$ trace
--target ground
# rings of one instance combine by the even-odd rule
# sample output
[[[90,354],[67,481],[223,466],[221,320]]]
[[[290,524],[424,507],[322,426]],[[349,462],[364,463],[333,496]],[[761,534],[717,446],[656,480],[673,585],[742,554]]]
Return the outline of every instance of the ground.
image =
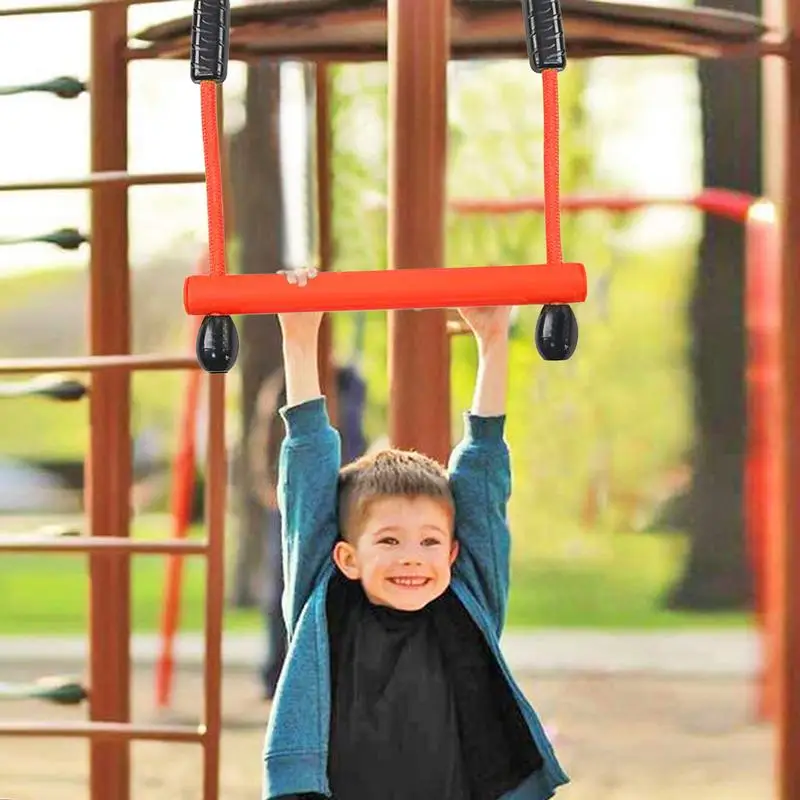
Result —
[[[559,800],[769,800],[774,797],[772,778],[772,735],[769,727],[751,722],[752,685],[744,680],[696,680],[590,674],[565,678],[523,677],[522,686],[555,734],[558,753],[573,782],[557,794]],[[76,740],[4,739],[0,745],[0,799],[5,800],[88,800],[86,744]],[[258,701],[253,677],[240,671],[228,671],[224,683],[224,720],[220,800],[259,800],[260,757],[268,706]],[[133,747],[133,800],[200,800],[200,750],[197,746],[137,742]],[[179,674],[173,710],[165,721],[187,724],[197,719],[198,700],[202,697],[202,675],[194,671]],[[75,719],[83,712],[18,701],[0,706],[0,719]],[[141,668],[134,678],[134,715],[139,722],[156,720],[152,702],[152,672]],[[3,667],[3,679],[25,679],[38,674],[34,669]]]

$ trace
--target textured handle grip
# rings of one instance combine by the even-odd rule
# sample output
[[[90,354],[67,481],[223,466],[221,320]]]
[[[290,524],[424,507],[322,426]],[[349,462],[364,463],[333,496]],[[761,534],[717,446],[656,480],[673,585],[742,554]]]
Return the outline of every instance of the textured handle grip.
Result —
[[[227,76],[230,23],[230,9],[229,0],[195,0],[192,25],[191,48],[191,80],[196,83],[208,80],[222,83]]]
[[[562,71],[566,66],[566,49],[560,4],[560,0],[522,0],[529,63],[533,71],[539,73],[548,69]]]

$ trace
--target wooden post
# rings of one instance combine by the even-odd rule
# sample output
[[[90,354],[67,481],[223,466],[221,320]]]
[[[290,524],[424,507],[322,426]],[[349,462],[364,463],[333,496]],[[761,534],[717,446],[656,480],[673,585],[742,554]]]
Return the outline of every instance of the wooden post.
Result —
[[[108,370],[92,375],[90,397],[90,440],[86,486],[86,498],[91,536],[129,536],[132,457],[130,434],[130,374],[125,370]],[[130,563],[128,553],[93,553],[89,558],[90,586],[90,718],[94,721],[128,722],[130,717]],[[91,245],[89,291],[89,340],[91,355],[130,354],[130,301],[128,255],[128,187],[120,183],[93,186],[91,190]],[[90,69],[91,79],[91,172],[127,170],[127,64],[124,55],[127,37],[127,6],[111,4],[91,11]],[[93,800],[128,800],[130,792],[130,750],[128,741],[93,741],[90,746],[90,795]]]
[[[317,194],[317,246],[320,272],[332,270],[334,259],[332,225],[331,125],[329,97],[330,83],[328,65],[320,61],[314,70],[315,88],[315,154]],[[334,425],[338,419],[338,401],[334,367],[333,344],[333,315],[327,313],[321,325],[319,351],[320,380],[322,391],[326,396],[329,413]]]
[[[279,61],[261,59],[248,65],[245,101],[247,124],[231,139],[229,151],[231,190],[229,209],[234,207],[240,244],[240,273],[274,272],[283,268],[285,210],[281,188],[280,125],[281,101]],[[242,439],[237,490],[240,510],[230,597],[235,608],[257,607],[259,593],[256,587],[264,583],[264,527],[265,509],[253,490],[255,480],[247,457],[247,440],[256,416],[257,397],[265,380],[281,367],[281,336],[277,318],[273,315],[245,315],[240,322],[241,345],[239,374],[241,378],[241,421]],[[268,464],[271,475],[274,465]]]
[[[203,789],[202,800],[218,800],[219,794],[221,728],[222,639],[225,571],[224,556],[226,502],[228,473],[225,428],[225,409],[226,375],[212,375],[208,382],[209,408],[206,465],[207,484],[206,501],[206,524],[209,547],[206,574],[206,597],[204,703],[205,728],[203,768]]]
[[[784,466],[786,518],[777,552],[777,589],[779,605],[778,690],[778,792],[781,800],[800,800],[800,584],[800,492],[796,491],[800,483],[800,343],[796,330],[800,322],[800,171],[800,0],[788,0],[786,11],[789,35],[789,47],[786,66],[784,167],[782,171],[785,182],[782,198],[782,231],[784,247],[782,263],[782,371],[785,395],[784,418],[786,428],[783,439],[785,443]]]
[[[444,246],[447,134],[447,67],[449,55],[450,0],[388,0],[389,118],[388,256],[390,269],[408,269],[444,266]],[[450,411],[449,344],[446,332],[446,310],[400,311],[389,313],[389,384],[390,392],[389,433],[392,446],[417,450],[445,463],[449,455],[451,440]]]

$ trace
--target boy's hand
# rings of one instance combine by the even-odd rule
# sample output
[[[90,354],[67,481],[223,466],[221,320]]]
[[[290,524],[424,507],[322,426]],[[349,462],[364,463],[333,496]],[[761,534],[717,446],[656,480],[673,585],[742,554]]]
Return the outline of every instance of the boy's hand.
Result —
[[[512,309],[511,305],[502,307],[472,307],[459,309],[459,313],[470,328],[479,342],[483,344],[490,343],[499,338],[505,340],[508,336]]]
[[[298,340],[306,342],[317,337],[324,312],[288,312],[277,315],[285,340]],[[303,269],[283,270],[278,273],[285,275],[288,282],[301,288],[307,285],[308,281],[317,276],[316,268]]]
[[[512,307],[471,307],[458,310],[462,317],[474,333],[478,347],[479,357],[478,371],[471,410],[472,415],[487,417],[501,416],[505,414],[506,407],[509,336]]]
[[[300,404],[321,395],[318,367],[318,350],[319,328],[325,312],[291,312],[278,315],[283,335],[283,349],[286,389],[287,405],[291,406]],[[317,269],[282,271],[290,283],[298,285],[298,291],[317,275]]]

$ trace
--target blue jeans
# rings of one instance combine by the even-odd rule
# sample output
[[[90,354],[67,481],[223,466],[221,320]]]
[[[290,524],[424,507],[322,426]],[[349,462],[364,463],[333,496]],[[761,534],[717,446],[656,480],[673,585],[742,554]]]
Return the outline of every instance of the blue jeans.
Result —
[[[281,517],[278,509],[266,509],[266,533],[265,540],[266,556],[264,604],[264,613],[267,638],[267,650],[261,673],[262,684],[265,696],[271,698],[274,694],[286,655],[287,647],[287,640],[281,605],[284,581],[283,577],[281,551]]]

